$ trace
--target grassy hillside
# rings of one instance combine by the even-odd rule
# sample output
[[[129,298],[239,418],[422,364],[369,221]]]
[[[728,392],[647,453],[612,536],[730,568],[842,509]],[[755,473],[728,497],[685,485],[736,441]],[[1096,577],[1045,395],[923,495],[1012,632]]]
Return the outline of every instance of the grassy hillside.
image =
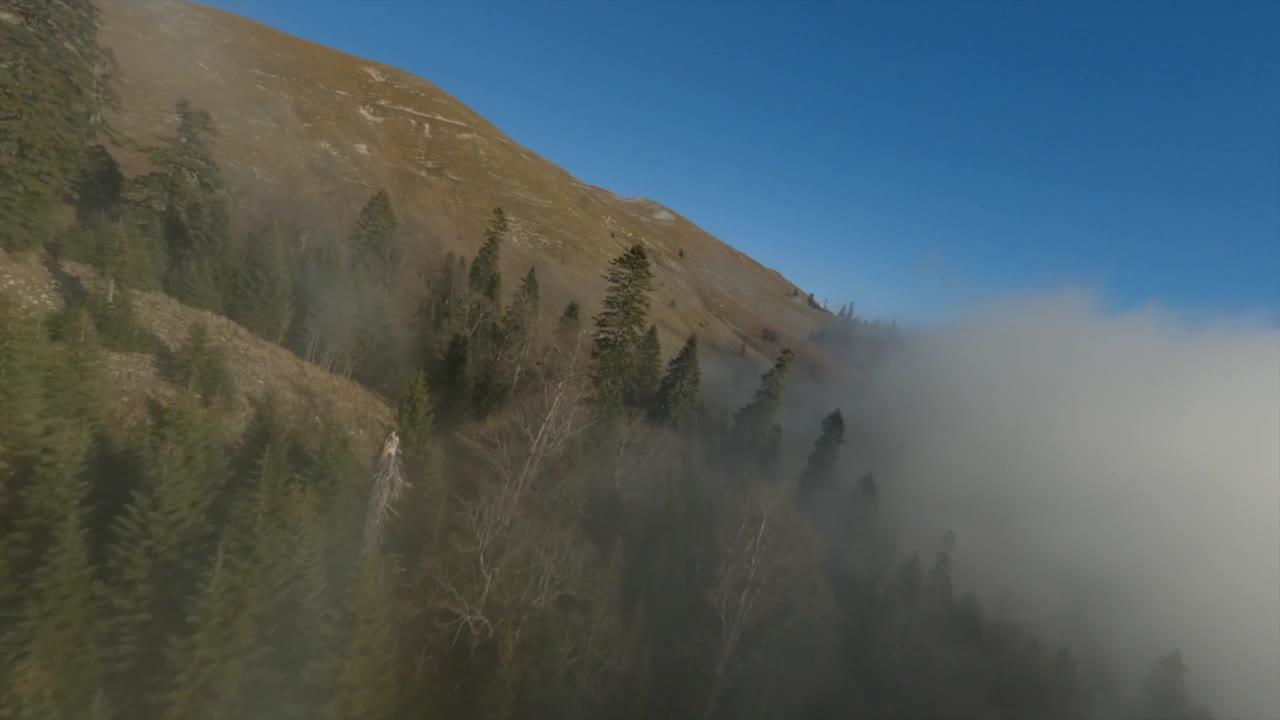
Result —
[[[807,338],[821,318],[785,278],[702,230],[675,210],[644,199],[624,198],[583,182],[524,147],[443,90],[405,72],[335,51],[219,10],[172,0],[103,0],[104,42],[117,57],[121,110],[108,119],[119,135],[116,150],[131,173],[145,167],[145,159],[129,147],[148,145],[171,131],[173,102],[180,96],[211,112],[220,137],[212,145],[232,189],[235,219],[244,226],[292,212],[292,220],[320,234],[346,227],[374,188],[387,188],[410,237],[410,265],[450,250],[471,258],[479,247],[490,208],[503,206],[513,226],[502,268],[509,277],[519,277],[532,265],[537,266],[547,298],[557,306],[573,298],[591,307],[604,288],[600,270],[610,258],[637,241],[647,247],[656,267],[655,318],[665,339],[676,340],[696,331],[711,345],[737,352],[743,342],[763,358]],[[763,340],[766,327],[777,340]]]

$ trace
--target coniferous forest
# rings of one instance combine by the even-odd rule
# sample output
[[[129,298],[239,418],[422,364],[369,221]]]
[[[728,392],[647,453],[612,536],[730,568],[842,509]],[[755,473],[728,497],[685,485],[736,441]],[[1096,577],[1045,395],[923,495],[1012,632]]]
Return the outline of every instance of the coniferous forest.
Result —
[[[62,280],[58,309],[39,313],[0,293],[0,718],[332,718],[950,718],[1184,720],[1209,717],[1188,693],[1186,664],[1176,651],[1125,673],[1140,680],[1125,684],[1071,648],[1048,645],[952,585],[962,542],[939,526],[936,547],[900,549],[877,505],[894,484],[870,474],[851,480],[840,458],[853,430],[837,407],[823,409],[800,464],[784,453],[780,411],[802,359],[782,348],[753,391],[725,406],[705,396],[698,337],[664,348],[649,309],[654,274],[644,246],[635,245],[599,269],[609,284],[604,301],[543,305],[536,271],[504,278],[499,267],[511,220],[496,208],[470,259],[448,255],[423,268],[409,268],[392,198],[376,190],[338,238],[306,242],[285,222],[233,230],[226,185],[207,141],[217,132],[217,112],[176,98],[167,141],[146,149],[150,170],[128,177],[105,146],[104,112],[113,105],[111,56],[97,45],[97,16],[90,0],[8,0],[0,32],[0,240],[8,256],[36,257]],[[337,412],[311,423],[269,392],[257,396],[248,422],[236,422],[236,357],[198,322],[179,347],[167,347],[136,314],[139,293],[160,293],[227,318],[309,363],[369,388],[395,410],[395,426],[370,449]],[[146,356],[166,386],[137,425],[115,423],[104,355]],[[412,306],[402,302],[392,284],[407,271],[422,278]],[[58,273],[67,262],[91,267],[97,283]],[[844,309],[830,320],[829,341],[854,321]]]

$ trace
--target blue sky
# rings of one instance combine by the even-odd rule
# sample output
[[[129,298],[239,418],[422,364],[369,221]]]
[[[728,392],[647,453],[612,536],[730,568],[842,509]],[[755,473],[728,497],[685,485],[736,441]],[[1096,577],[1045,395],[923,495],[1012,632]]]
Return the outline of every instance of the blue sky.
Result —
[[[418,0],[216,0],[212,3],[315,41],[409,70],[451,92],[522,143],[591,183],[664,203],[833,304],[854,301],[862,313],[926,322],[993,295],[1080,286],[1100,291],[1111,308],[1158,304],[1192,316],[1244,311],[1280,312],[1280,2],[1213,1],[1015,2],[705,2]]]

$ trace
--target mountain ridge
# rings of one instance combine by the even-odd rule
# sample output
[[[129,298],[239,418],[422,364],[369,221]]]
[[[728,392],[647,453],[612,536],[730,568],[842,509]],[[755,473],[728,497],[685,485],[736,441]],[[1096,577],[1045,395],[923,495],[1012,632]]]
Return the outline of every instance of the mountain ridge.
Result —
[[[674,209],[649,198],[628,198],[583,181],[545,157],[521,145],[488,120],[433,83],[407,71],[323,46],[223,10],[176,0],[102,0],[104,41],[117,58],[120,107],[108,119],[119,140],[113,149],[128,172],[136,172],[147,163],[139,149],[167,134],[169,111],[180,96],[211,112],[220,136],[211,145],[230,183],[234,219],[243,231],[282,220],[313,233],[342,233],[374,188],[388,190],[405,231],[409,274],[449,251],[469,257],[480,244],[491,207],[502,206],[512,224],[502,269],[512,279],[537,266],[549,304],[576,299],[591,308],[603,293],[602,273],[609,259],[634,242],[647,246],[655,265],[654,319],[668,342],[695,332],[713,347],[770,358],[784,344],[804,350],[824,316],[804,303],[806,295],[779,273],[711,235]]]

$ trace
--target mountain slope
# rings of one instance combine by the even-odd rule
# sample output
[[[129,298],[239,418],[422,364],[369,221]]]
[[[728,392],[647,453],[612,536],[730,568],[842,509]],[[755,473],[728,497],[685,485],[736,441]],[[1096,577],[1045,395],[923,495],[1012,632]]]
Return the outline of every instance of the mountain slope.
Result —
[[[373,188],[387,188],[410,238],[409,263],[413,269],[450,249],[469,258],[479,246],[491,207],[502,206],[512,223],[511,241],[504,251],[504,272],[513,279],[535,264],[550,304],[578,298],[590,310],[602,294],[605,263],[629,244],[642,241],[650,251],[656,267],[655,317],[668,340],[694,332],[721,349],[736,350],[743,344],[767,356],[784,344],[802,344],[821,320],[786,279],[707,233],[685,218],[653,201],[625,198],[581,182],[560,167],[522,147],[468,107],[430,83],[402,71],[341,53],[219,10],[171,0],[103,0],[104,42],[117,56],[121,110],[109,119],[118,136],[116,149],[127,170],[137,171],[146,164],[138,150],[170,131],[174,101],[183,96],[212,113],[220,134],[213,149],[231,183],[237,222],[243,227],[282,218],[317,233],[343,233]],[[772,343],[762,339],[766,327],[778,335]]]

